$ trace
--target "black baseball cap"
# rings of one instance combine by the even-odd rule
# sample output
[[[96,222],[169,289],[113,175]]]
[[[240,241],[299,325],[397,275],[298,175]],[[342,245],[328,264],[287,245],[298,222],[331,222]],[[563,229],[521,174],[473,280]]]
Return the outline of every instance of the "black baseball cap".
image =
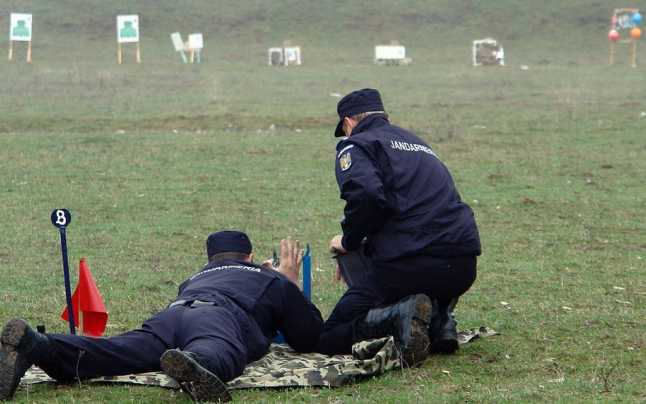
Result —
[[[208,257],[212,257],[217,254],[228,252],[234,252],[248,255],[251,254],[252,246],[251,241],[245,233],[238,231],[219,231],[209,235],[206,242],[207,253]]]
[[[376,89],[364,88],[364,89],[353,91],[342,98],[337,105],[337,111],[340,119],[335,131],[335,137],[340,137],[345,136],[343,129],[343,119],[346,117],[350,117],[365,112],[384,112],[384,108],[380,94]]]

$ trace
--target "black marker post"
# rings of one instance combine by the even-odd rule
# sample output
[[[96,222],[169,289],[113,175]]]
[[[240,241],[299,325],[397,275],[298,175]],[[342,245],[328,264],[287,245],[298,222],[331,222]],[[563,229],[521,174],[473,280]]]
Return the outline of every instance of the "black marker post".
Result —
[[[53,225],[59,229],[61,242],[61,249],[63,265],[65,289],[66,294],[67,308],[70,330],[71,334],[76,334],[71,292],[67,247],[66,238],[66,228],[71,221],[71,215],[68,209],[54,209],[51,214],[51,221]]]

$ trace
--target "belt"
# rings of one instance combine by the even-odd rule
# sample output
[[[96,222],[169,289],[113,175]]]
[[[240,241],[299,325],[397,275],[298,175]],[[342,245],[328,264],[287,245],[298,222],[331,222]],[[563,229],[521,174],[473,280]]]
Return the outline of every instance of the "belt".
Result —
[[[217,305],[216,304],[215,302],[211,302],[198,300],[187,300],[181,299],[171,303],[167,308],[171,308],[177,306],[188,306],[193,308],[195,307],[208,305],[213,306]]]

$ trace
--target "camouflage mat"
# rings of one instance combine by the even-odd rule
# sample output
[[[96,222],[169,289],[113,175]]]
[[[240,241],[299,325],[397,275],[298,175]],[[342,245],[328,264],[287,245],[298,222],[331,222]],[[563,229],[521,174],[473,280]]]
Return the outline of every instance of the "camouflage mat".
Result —
[[[400,356],[391,337],[357,343],[353,347],[353,354],[329,356],[318,354],[298,354],[286,345],[272,344],[269,353],[261,359],[248,365],[243,374],[229,383],[231,389],[286,387],[338,387],[366,377],[376,376],[390,370],[401,368]],[[133,375],[95,378],[84,382],[99,383],[120,383],[146,385],[176,389],[180,386],[171,378],[160,372],[152,372]],[[476,339],[498,335],[493,329],[484,327],[459,332],[459,344],[464,344]],[[52,383],[56,382],[37,367],[32,367],[21,380],[21,387],[39,383]]]

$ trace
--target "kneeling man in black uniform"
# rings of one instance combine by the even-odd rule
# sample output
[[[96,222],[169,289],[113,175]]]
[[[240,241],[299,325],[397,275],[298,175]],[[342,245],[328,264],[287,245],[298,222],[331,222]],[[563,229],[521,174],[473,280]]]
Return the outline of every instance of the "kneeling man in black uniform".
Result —
[[[413,133],[390,123],[378,90],[364,89],[350,93],[338,102],[337,110],[340,119],[335,132],[336,137],[347,136],[336,145],[336,177],[341,196],[345,201],[344,218],[341,223],[343,234],[332,238],[330,245],[338,260],[337,279],[342,275],[349,287],[326,322],[316,350],[328,354],[348,353],[357,340],[377,337],[389,333],[399,336],[391,327],[402,318],[413,318],[413,346],[402,337],[405,359],[412,365],[419,363],[430,353],[453,353],[458,347],[456,324],[452,316],[452,310],[458,298],[470,288],[476,277],[476,258],[481,252],[478,230],[473,212],[461,199],[449,171],[429,145]],[[377,307],[398,301],[396,305],[386,308]],[[428,328],[427,335],[420,335],[419,329]]]
[[[231,398],[224,384],[243,373],[246,364],[257,360],[266,354],[272,340],[279,329],[291,347],[300,352],[309,352],[315,349],[323,323],[319,310],[306,299],[297,285],[302,257],[297,241],[281,240],[280,265],[276,270],[252,263],[252,245],[246,234],[236,231],[223,231],[209,235],[207,241],[208,265],[180,285],[177,298],[164,310],[144,322],[141,328],[114,337],[98,338],[60,334],[43,334],[33,331],[23,319],[13,319],[6,324],[0,336],[0,400],[12,397],[22,377],[31,365],[35,364],[56,380],[66,382],[102,376],[113,376],[162,370],[180,384],[197,401],[227,401]]]

